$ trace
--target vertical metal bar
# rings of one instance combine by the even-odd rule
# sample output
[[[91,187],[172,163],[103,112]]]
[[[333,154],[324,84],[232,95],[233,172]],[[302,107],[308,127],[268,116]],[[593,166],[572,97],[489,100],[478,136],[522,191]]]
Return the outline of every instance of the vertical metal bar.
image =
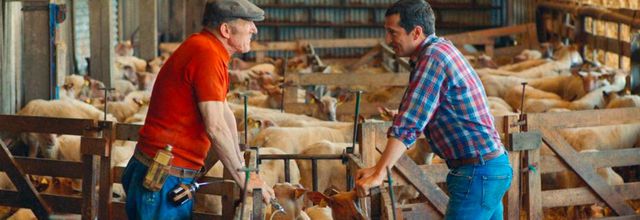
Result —
[[[247,145],[248,139],[248,123],[247,112],[248,102],[248,98],[246,94],[243,95],[244,101],[244,110],[243,114],[244,120],[244,144]]]
[[[347,153],[354,153],[354,150],[357,139],[358,126],[359,120],[360,99],[361,97],[362,91],[356,91],[356,102],[354,119],[354,123],[352,141],[352,146],[348,148],[347,149]]]
[[[290,160],[288,159],[284,159],[284,164],[285,178],[285,182],[290,182],[290,163],[289,165]]]
[[[318,190],[318,183],[317,166],[317,160],[315,159],[311,159],[312,165],[312,187],[313,191],[317,192]]]
[[[283,79],[283,83],[281,87],[282,93],[280,112],[283,113],[284,113],[284,104],[285,94],[286,88],[285,90],[286,84],[286,75],[288,64],[288,52],[285,52],[284,60],[282,69],[283,69],[282,73]]]

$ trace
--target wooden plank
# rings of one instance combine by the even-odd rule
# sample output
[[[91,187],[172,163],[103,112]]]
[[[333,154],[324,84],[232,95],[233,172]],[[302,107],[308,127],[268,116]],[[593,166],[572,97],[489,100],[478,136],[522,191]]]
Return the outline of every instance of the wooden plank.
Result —
[[[513,169],[513,176],[511,184],[509,189],[505,195],[504,200],[504,207],[505,219],[520,219],[520,211],[521,207],[520,198],[521,198],[520,177],[521,173],[519,168],[521,167],[520,162],[520,156],[521,152],[510,152],[509,157],[510,163]]]
[[[38,175],[43,176],[50,176],[72,178],[82,178],[82,174],[76,171],[81,170],[82,164],[81,162],[65,161],[55,160],[38,158],[18,157],[14,157],[16,162],[26,174]],[[7,168],[3,167],[0,167],[0,171],[3,171]]]
[[[525,176],[523,181],[526,180],[526,194],[528,198],[525,203],[525,209],[528,215],[528,219],[542,219],[543,215],[541,200],[541,179],[540,172],[529,171],[525,173]],[[525,160],[524,159],[525,166],[528,164],[539,164],[540,158],[540,149],[535,149],[526,151]]]
[[[386,107],[392,109],[397,109],[400,103],[362,103],[360,106],[360,114],[364,116],[379,115],[378,106]],[[313,111],[314,111],[318,108],[316,104],[292,103],[285,103],[285,112],[291,113],[311,115]],[[336,113],[338,115],[353,115],[355,111],[355,103],[350,102],[337,106]]]
[[[438,211],[440,214],[444,215],[449,198],[435,183],[435,181],[432,177],[428,176],[421,170],[419,166],[414,163],[407,155],[402,155],[394,167],[400,174],[408,180],[410,184],[414,186],[421,194],[425,196]],[[381,153],[385,150],[387,144],[381,145],[376,145],[376,150]]]
[[[114,135],[115,125],[110,122],[101,122],[100,127],[104,128],[102,133],[103,137],[102,138],[103,142],[95,146],[95,148],[103,148],[105,153],[98,158],[100,158],[99,175],[99,187],[98,196],[99,200],[98,205],[99,206],[98,213],[99,219],[112,219],[111,215],[112,211],[111,200],[112,202],[112,187],[113,179],[111,169],[111,157],[110,153],[113,146],[112,145],[115,136]],[[85,139],[87,138],[82,138],[81,141]],[[81,149],[83,145],[84,146],[81,142]]]
[[[628,57],[631,57],[631,43],[623,41],[621,42],[616,39],[614,39],[602,36],[595,36],[591,34],[587,33],[585,34],[586,38],[588,44],[595,45],[596,49],[610,52]]]
[[[535,123],[542,124],[550,128],[570,128],[581,127],[602,126],[623,124],[630,123],[636,123],[640,122],[640,108],[620,108],[618,109],[612,109],[590,110],[569,112],[549,113],[528,114],[529,121],[538,121]]]
[[[400,159],[396,163],[395,167],[400,173],[403,176],[423,195],[428,199],[433,206],[437,209],[440,214],[444,215],[449,199],[442,189],[436,185],[434,180],[423,172],[421,170],[408,156],[402,155]],[[379,152],[384,152],[379,148],[378,148]]]
[[[539,149],[542,142],[541,135],[539,132],[532,131],[528,132],[518,132],[510,133],[509,144],[507,149],[510,151],[524,151],[528,150]]]
[[[138,141],[139,135],[139,131],[142,127],[142,125],[130,124],[125,124],[117,123],[116,126],[116,140],[117,140]]]
[[[449,168],[445,165],[447,164],[433,164],[431,165],[419,165],[420,169],[428,176],[430,176],[435,182],[436,183],[442,183],[446,182],[446,178],[448,174],[449,170]]]
[[[575,151],[556,131],[545,128],[540,129],[543,135],[543,141],[575,171],[598,195],[598,196],[604,200],[607,205],[612,208],[613,211],[619,215],[630,215],[635,212],[624,200],[625,196],[615,191],[597,174],[595,170],[591,168],[578,157]]]
[[[383,39],[373,38],[357,38],[353,39],[324,39],[302,40],[295,41],[277,42],[252,42],[251,46],[252,50],[256,52],[267,51],[299,51],[303,47],[310,44],[314,45],[315,48],[370,48],[374,47],[380,43]]]
[[[348,70],[353,71],[357,70],[360,66],[370,63],[375,57],[379,56],[381,52],[381,48],[378,46],[377,46],[373,48],[366,53],[360,58],[352,65],[348,66]]]
[[[556,207],[560,207],[595,204],[604,202],[588,187],[580,187],[576,188],[542,191],[542,199],[543,207],[547,208]],[[611,186],[615,191],[626,196],[626,199],[640,199],[640,182],[634,182],[632,183],[626,183],[622,185]]]
[[[157,0],[140,0],[139,14],[140,28],[139,32],[140,54],[140,58],[146,60],[150,60],[157,57],[158,33],[158,25]]]
[[[82,137],[81,140],[81,148],[80,150],[81,154],[86,155],[107,156],[111,155],[110,154],[109,148],[106,146],[107,142],[102,138],[98,138]]]
[[[528,33],[528,31],[535,29],[535,23],[530,23],[514,26],[506,27],[475,31],[467,32],[459,34],[448,35],[442,36],[445,38],[450,40],[456,44],[471,44],[475,43],[478,44],[482,44],[483,40],[482,38],[491,38],[501,36],[518,34],[523,33]]]
[[[91,37],[90,49],[91,53],[90,58],[90,67],[89,74],[91,77],[104,83],[104,86],[111,87],[111,77],[113,74],[114,53],[113,38],[115,32],[113,23],[115,19],[114,20],[113,6],[114,2],[110,0],[95,0],[89,2],[90,26]]]
[[[236,184],[235,182],[231,183],[229,183],[225,182],[220,188],[222,189],[224,193],[223,192],[221,196],[222,206],[222,215],[223,219],[232,219],[235,214],[235,202],[239,197],[240,193],[240,189]]]
[[[312,74],[288,74],[288,81],[295,85],[303,86],[308,85],[324,85],[347,86],[357,85],[366,86],[407,86],[409,81],[409,73],[378,73],[374,74],[368,73],[335,74],[310,73]]]
[[[80,214],[80,208],[82,205],[82,200],[80,196],[66,195],[59,195],[40,193],[40,195],[44,201],[48,204],[53,212],[60,213],[71,213]],[[29,208],[33,205],[27,200],[21,199],[22,193],[14,191],[4,190],[0,190],[0,206],[5,206],[27,208]]]
[[[377,135],[381,135],[384,134],[384,129],[390,126],[391,122],[366,122],[359,125],[362,126],[358,129],[359,133],[359,146],[361,154],[362,161],[366,167],[373,167],[376,163],[376,155],[379,154],[376,149],[377,139]]]
[[[0,166],[5,168],[5,172],[9,178],[20,194],[19,199],[29,203],[27,207],[31,208],[36,216],[40,219],[44,219],[49,217],[52,212],[50,207],[46,203],[36,190],[29,179],[25,176],[22,170],[15,161],[13,157],[4,142],[0,140]]]
[[[631,166],[640,164],[640,148],[632,148],[630,149],[608,150],[604,150],[596,152],[587,152],[577,153],[580,160],[590,165],[594,168],[611,167]],[[539,169],[541,173],[549,173],[565,171],[569,170],[564,163],[557,156],[546,155],[542,157]]]
[[[83,194],[82,203],[82,220],[91,220],[96,219],[97,215],[97,205],[98,199],[96,190],[97,178],[97,156],[84,154],[86,155],[82,155],[83,167],[83,175],[82,190]]]
[[[7,115],[0,115],[0,131],[5,131],[18,133],[21,132],[50,133],[74,135],[82,135],[87,132],[87,128],[91,128],[96,126],[97,122],[92,120],[86,119],[55,118],[47,117],[25,116]]]

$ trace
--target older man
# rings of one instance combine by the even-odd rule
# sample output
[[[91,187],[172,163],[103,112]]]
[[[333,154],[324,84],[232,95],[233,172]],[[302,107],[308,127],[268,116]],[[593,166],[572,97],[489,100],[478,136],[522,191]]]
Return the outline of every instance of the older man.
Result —
[[[192,35],[184,41],[163,66],[156,79],[145,124],[141,130],[136,152],[124,171],[122,182],[127,193],[126,208],[129,219],[191,219],[193,200],[179,206],[171,204],[167,195],[171,189],[182,183],[191,183],[206,163],[207,154],[215,154],[240,186],[250,188],[261,187],[266,202],[273,196],[273,190],[258,177],[252,174],[249,185],[245,186],[245,176],[236,170],[244,166],[244,161],[239,147],[237,130],[234,116],[226,101],[226,97],[229,85],[228,66],[231,56],[235,53],[245,53],[250,51],[251,36],[258,32],[254,22],[264,20],[264,11],[247,0],[218,0],[207,4],[205,10],[202,23],[204,28],[201,32]],[[160,191],[151,191],[143,186],[143,179],[158,150],[163,148],[167,145],[172,145],[174,158],[168,170],[169,176]]]

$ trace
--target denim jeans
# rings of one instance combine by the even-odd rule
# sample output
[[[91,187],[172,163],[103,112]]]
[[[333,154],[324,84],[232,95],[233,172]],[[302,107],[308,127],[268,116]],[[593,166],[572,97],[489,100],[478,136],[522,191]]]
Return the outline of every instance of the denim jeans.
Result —
[[[503,211],[502,198],[510,186],[512,178],[512,168],[506,153],[491,160],[483,162],[485,164],[471,165],[458,167],[450,170],[448,174],[446,182],[450,197],[445,216],[445,219],[489,219],[494,220],[503,219]]]
[[[135,158],[131,159],[124,171],[122,177],[122,184],[127,195],[126,200],[126,211],[129,219],[151,220],[160,219],[191,219],[192,214],[193,200],[188,201],[187,203],[180,206],[174,205],[168,198],[168,192],[180,183],[191,183],[193,178],[181,178],[169,175],[161,190],[155,192],[147,190],[143,185],[143,180],[148,168]]]

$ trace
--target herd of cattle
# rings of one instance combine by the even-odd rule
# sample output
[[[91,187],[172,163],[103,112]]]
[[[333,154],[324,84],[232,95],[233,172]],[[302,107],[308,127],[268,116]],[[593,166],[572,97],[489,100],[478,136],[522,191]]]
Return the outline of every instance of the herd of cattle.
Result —
[[[287,72],[311,72],[311,68],[302,55],[288,60],[270,59],[263,63],[253,63],[234,58],[230,63],[231,90],[227,101],[234,112],[241,138],[246,134],[248,146],[260,147],[260,154],[339,154],[352,144],[353,123],[337,121],[336,108],[339,104],[355,101],[346,91],[356,89],[368,91],[362,99],[364,103],[399,102],[405,87],[325,87],[322,94],[306,92],[305,88],[299,88],[299,102],[316,103],[312,115],[301,115],[280,112],[283,96],[282,87],[289,86],[283,79],[282,72],[283,63],[287,64]],[[546,44],[539,50],[526,50],[514,58],[512,63],[498,66],[487,56],[469,57],[485,90],[491,112],[495,117],[513,114],[570,111],[607,108],[640,107],[640,97],[624,92],[628,72],[584,62],[575,47],[558,44]],[[31,100],[17,115],[106,120],[121,123],[144,124],[154,81],[164,62],[169,58],[171,51],[163,51],[162,55],[148,62],[134,56],[131,44],[123,43],[117,45],[112,82],[115,91],[106,96],[102,90],[103,83],[85,76],[67,75],[58,100]],[[310,192],[312,187],[311,161],[290,161],[290,181],[285,183],[284,162],[279,160],[265,160],[261,165],[260,174],[269,185],[273,186],[279,201],[285,208],[287,215],[275,215],[273,219],[342,219],[346,216],[359,216],[358,211],[345,203],[353,203],[356,194],[346,192],[346,169],[341,161],[318,161],[318,190],[325,193]],[[0,133],[3,142],[9,146],[14,155],[61,160],[80,161],[80,136],[34,133]],[[640,147],[640,123],[623,125],[565,129],[560,133],[579,152]],[[41,192],[63,194],[79,194],[81,189],[80,181],[60,178],[32,177],[34,183]],[[571,188],[585,185],[574,173],[569,171],[543,175],[543,189]],[[135,141],[116,141],[112,149],[112,166],[125,166],[135,150]],[[419,164],[443,163],[441,159],[433,156],[425,142],[410,149],[407,154]],[[222,207],[219,196],[197,195],[195,209],[220,215]],[[332,74],[347,74],[351,72],[384,73],[384,69],[375,64],[352,70],[348,63],[330,63]],[[625,179],[611,168],[601,168],[596,171],[611,185],[623,184]],[[0,208],[0,218],[30,219],[28,210]],[[595,216],[606,214],[606,210],[595,204],[579,211],[568,211],[567,216],[572,214]],[[406,201],[417,198],[418,194],[411,186],[400,190],[399,200]],[[380,108],[381,118],[364,120],[391,120],[397,111]],[[0,189],[15,189],[4,173],[0,174]],[[126,196],[118,183],[113,185],[114,198],[123,200]],[[219,163],[206,175],[216,177],[222,177],[223,166]],[[247,119],[243,116],[244,108],[241,104],[243,95],[248,95]],[[549,148],[542,148],[541,155],[555,155]],[[108,110],[103,112],[105,104]]]

